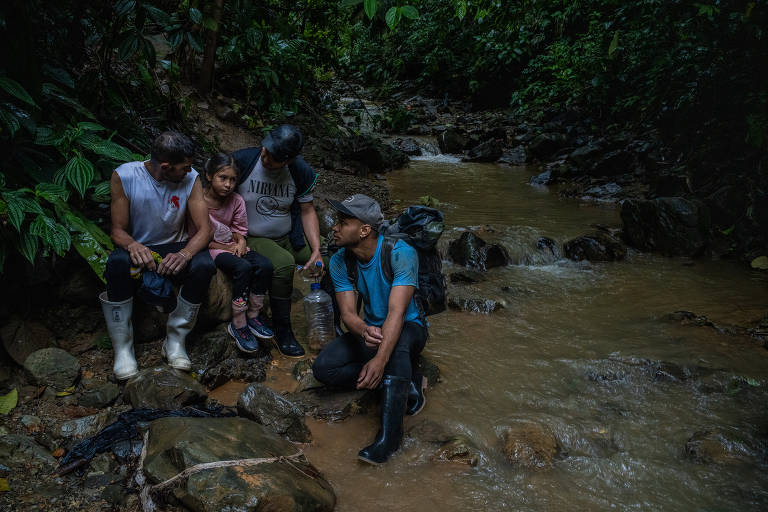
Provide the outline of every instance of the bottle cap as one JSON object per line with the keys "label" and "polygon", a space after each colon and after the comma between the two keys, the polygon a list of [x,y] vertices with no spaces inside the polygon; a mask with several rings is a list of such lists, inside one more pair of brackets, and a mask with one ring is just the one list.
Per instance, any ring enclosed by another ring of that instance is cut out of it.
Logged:
{"label": "bottle cap", "polygon": [[310,288],[312,291],[317,290],[319,290],[321,287],[320,283],[312,283],[310,286]]}
{"label": "bottle cap", "polygon": [[315,266],[319,268],[323,266],[323,263],[320,261],[316,261]]}

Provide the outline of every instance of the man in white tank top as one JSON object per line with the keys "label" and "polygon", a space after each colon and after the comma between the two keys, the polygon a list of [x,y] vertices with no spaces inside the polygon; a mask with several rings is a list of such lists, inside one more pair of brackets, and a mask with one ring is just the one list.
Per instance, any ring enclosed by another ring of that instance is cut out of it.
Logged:
{"label": "man in white tank top", "polygon": [[[169,314],[166,337],[161,351],[171,367],[189,371],[191,364],[185,348],[185,338],[194,326],[200,306],[206,295],[210,281],[216,270],[207,248],[212,235],[199,177],[191,165],[195,149],[192,141],[180,133],[164,132],[153,141],[150,161],[125,163],[114,171],[110,181],[112,226],[111,237],[116,247],[108,259],[105,274],[108,289],[100,297],[114,351],[114,374],[121,381],[139,373],[133,349],[133,334],[131,320],[133,297],[141,281],[131,278],[131,268],[170,279],[181,286],[175,309]],[[194,236],[188,237],[186,221],[194,222],[197,230]],[[159,265],[153,257],[153,251],[163,258]]]}

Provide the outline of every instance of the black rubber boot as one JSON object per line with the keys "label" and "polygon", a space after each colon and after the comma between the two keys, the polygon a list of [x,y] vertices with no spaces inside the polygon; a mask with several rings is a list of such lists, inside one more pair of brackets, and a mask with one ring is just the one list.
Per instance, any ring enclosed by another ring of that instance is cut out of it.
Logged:
{"label": "black rubber boot", "polygon": [[426,384],[426,378],[421,374],[414,372],[411,380],[409,384],[406,411],[406,415],[414,416],[422,410],[426,402],[424,391]]}
{"label": "black rubber boot", "polygon": [[290,318],[291,304],[290,299],[270,297],[272,316],[272,320],[274,332],[274,341],[280,353],[285,356],[295,358],[302,357],[305,353],[292,331]]}
{"label": "black rubber boot", "polygon": [[403,436],[403,421],[408,391],[409,381],[405,378],[385,375],[382,380],[380,386],[382,394],[381,417],[381,424],[375,441],[370,445],[362,449],[357,455],[360,460],[373,464],[383,464],[391,454],[398,450]]}

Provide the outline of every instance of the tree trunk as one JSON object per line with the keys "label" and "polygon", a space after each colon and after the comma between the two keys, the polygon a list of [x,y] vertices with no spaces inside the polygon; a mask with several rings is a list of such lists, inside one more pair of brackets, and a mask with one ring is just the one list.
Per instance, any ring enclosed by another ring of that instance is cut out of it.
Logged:
{"label": "tree trunk", "polygon": [[212,90],[213,84],[218,35],[219,33],[219,27],[221,20],[224,0],[215,0],[215,3],[212,17],[216,25],[216,30],[208,30],[207,35],[203,61],[198,84],[198,90],[202,95],[206,95]]}

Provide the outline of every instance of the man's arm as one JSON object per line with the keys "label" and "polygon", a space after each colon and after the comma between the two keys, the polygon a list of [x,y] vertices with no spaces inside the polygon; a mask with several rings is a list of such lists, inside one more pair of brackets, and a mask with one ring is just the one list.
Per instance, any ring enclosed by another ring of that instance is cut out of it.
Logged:
{"label": "man's arm", "polygon": [[324,266],[320,250],[320,236],[319,221],[312,201],[300,203],[301,213],[301,219],[304,232],[311,249],[312,253],[304,267],[313,268],[318,260]]}
{"label": "man's arm", "polygon": [[358,378],[357,389],[375,389],[383,376],[385,366],[400,337],[404,321],[404,316],[416,289],[412,286],[392,286],[389,297],[387,316],[381,328],[381,340],[376,355],[363,368]]}
{"label": "man's arm", "polygon": [[111,219],[112,223],[111,234],[111,238],[116,246],[124,249],[129,252],[131,263],[137,267],[142,268],[146,268],[151,271],[155,270],[156,264],[151,254],[151,250],[142,244],[134,240],[128,232],[128,228],[130,224],[130,202],[125,193],[122,185],[122,181],[116,171],[113,171],[110,181],[111,201]]}
{"label": "man's arm", "polygon": [[176,274],[184,268],[195,254],[208,247],[212,237],[212,232],[208,216],[208,210],[203,195],[202,186],[198,175],[195,180],[190,196],[187,202],[187,211],[197,230],[194,236],[189,239],[185,247],[177,253],[170,253],[164,257],[158,268],[158,273],[162,275],[167,274]]}

